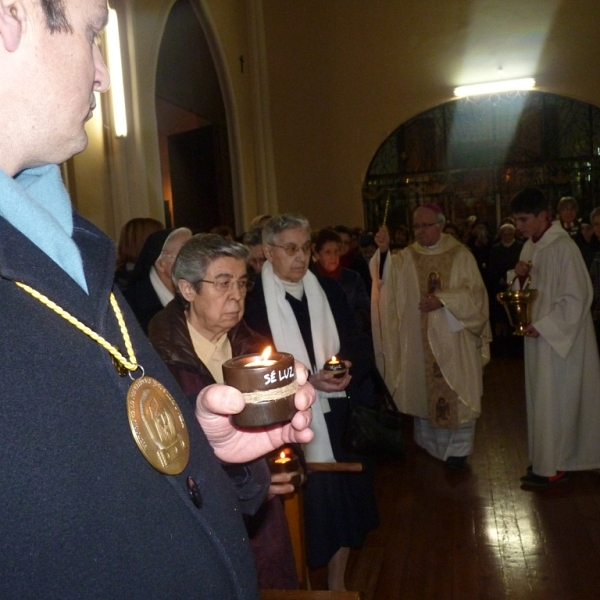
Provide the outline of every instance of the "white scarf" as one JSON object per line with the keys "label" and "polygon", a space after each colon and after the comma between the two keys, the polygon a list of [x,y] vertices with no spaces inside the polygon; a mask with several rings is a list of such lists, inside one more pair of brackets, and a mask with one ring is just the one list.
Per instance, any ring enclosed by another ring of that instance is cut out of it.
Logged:
{"label": "white scarf", "polygon": [[[291,306],[285,297],[285,290],[282,282],[273,272],[272,264],[268,261],[264,264],[261,274],[270,329],[277,350],[291,353],[295,358],[306,365],[313,373],[318,372],[331,357],[339,353],[340,344],[337,330],[328,300],[316,277],[308,270],[303,279],[304,291],[307,298],[316,364],[312,366],[295,316]],[[304,447],[307,462],[336,462],[334,456],[323,412],[330,412],[328,397],[345,397],[345,392],[328,393],[317,390],[317,399],[312,409],[313,418],[311,427],[315,435],[313,440]]]}

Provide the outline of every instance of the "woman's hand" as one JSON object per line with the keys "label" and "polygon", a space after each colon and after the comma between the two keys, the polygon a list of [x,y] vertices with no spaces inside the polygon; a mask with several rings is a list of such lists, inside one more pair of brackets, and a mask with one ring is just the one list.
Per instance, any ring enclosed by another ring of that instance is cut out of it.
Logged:
{"label": "woman's hand", "polygon": [[[270,499],[276,495],[283,495],[293,493],[297,488],[290,482],[294,474],[290,473],[271,473],[271,484],[268,491],[268,499]],[[306,478],[305,471],[301,469],[301,485],[303,484]]]}
{"label": "woman's hand", "polygon": [[344,361],[345,364],[348,370],[343,377],[337,378],[334,372],[322,370],[315,374],[309,375],[309,380],[315,389],[325,392],[336,392],[345,390],[353,377],[348,373],[352,365],[350,361]]}

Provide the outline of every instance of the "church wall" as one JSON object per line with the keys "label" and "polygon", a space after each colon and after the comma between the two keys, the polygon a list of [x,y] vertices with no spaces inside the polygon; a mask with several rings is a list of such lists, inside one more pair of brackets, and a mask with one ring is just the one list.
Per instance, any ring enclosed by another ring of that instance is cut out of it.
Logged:
{"label": "church wall", "polygon": [[264,1],[265,25],[270,85],[271,118],[279,205],[282,210],[303,210],[316,228],[338,221],[351,226],[363,225],[361,187],[371,159],[382,141],[403,122],[425,110],[452,99],[455,85],[535,75],[539,89],[600,105],[598,29],[600,25],[600,3],[594,0],[455,0],[444,2],[436,0],[305,0],[298,2]]}
{"label": "church wall", "polygon": [[[304,212],[316,227],[342,221],[349,225],[362,225],[361,186],[370,161],[382,141],[403,122],[423,111],[451,99],[454,85],[528,75],[536,76],[539,89],[600,105],[599,50],[600,3],[595,0],[346,0],[193,0],[204,27],[210,29],[228,112],[237,229],[242,230],[256,213],[293,210]],[[125,140],[117,140],[101,126],[92,137],[89,149],[75,159],[71,175],[78,209],[115,238],[125,220],[137,216],[162,217],[162,195],[154,103],[154,84],[157,55],[164,23],[173,0],[114,0],[126,39],[123,45],[130,134]],[[260,50],[259,26],[264,26],[265,60]],[[244,74],[240,67],[240,56],[244,56]]]}

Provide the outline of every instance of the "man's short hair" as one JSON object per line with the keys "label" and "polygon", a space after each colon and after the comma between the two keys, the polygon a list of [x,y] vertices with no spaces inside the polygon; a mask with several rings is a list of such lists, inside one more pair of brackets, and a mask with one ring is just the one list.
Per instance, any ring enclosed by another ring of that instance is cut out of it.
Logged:
{"label": "man's short hair", "polygon": [[434,203],[425,203],[420,206],[420,208],[425,208],[435,213],[437,223],[446,223],[446,218],[441,207]]}
{"label": "man's short hair", "polygon": [[192,235],[192,231],[186,227],[181,227],[171,231],[168,235],[163,244],[161,252],[157,260],[164,257],[168,256],[171,251],[172,242],[182,236],[189,237]]}
{"label": "man's short hair", "polygon": [[536,188],[525,188],[514,196],[510,203],[510,209],[512,214],[532,214],[537,216],[543,211],[549,211],[548,201],[542,191]]}
{"label": "man's short hair", "polygon": [[301,228],[305,230],[310,238],[311,234],[309,221],[302,215],[298,213],[287,213],[271,218],[264,226],[262,232],[263,244],[273,244],[277,235],[285,230],[292,229]]}
{"label": "man's short hair", "polygon": [[590,214],[590,223],[592,223],[594,219],[598,216],[600,216],[600,207],[597,207],[593,209]]}
{"label": "man's short hair", "polygon": [[72,33],[72,28],[67,18],[64,4],[64,0],[40,0],[40,3],[45,16],[47,26],[51,33]]}

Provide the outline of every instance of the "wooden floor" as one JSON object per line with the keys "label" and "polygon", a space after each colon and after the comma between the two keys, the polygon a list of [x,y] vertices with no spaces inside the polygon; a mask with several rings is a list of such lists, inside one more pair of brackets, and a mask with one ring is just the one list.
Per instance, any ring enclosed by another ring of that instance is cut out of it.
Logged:
{"label": "wooden floor", "polygon": [[[379,466],[376,480],[381,526],[370,534],[363,548],[352,552],[347,572],[347,589],[360,590],[365,600],[459,600],[483,599],[574,600],[600,599],[600,472],[574,472],[568,482],[557,487],[532,490],[523,488],[519,480],[528,466],[524,393],[523,361],[519,358],[494,358],[486,368],[482,414],[477,425],[474,454],[469,458],[470,468],[465,472],[452,472],[413,443],[411,419],[406,419],[407,457],[401,463]],[[310,574],[314,589],[323,581],[323,574],[316,571]]]}

